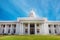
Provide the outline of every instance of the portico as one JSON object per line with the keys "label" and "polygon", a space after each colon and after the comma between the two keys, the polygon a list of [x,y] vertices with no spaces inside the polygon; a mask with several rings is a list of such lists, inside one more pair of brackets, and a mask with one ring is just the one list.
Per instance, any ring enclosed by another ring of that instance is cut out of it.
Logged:
{"label": "portico", "polygon": [[[24,22],[20,25],[21,27],[20,27],[20,30],[21,32],[19,32],[19,34],[35,34],[36,35],[36,34],[42,34],[43,32],[42,30],[44,30],[43,27],[44,24],[43,23],[38,23],[38,22],[36,23],[36,21],[35,22]],[[22,28],[22,26],[24,27]],[[21,25],[23,25],[21,26]]]}
{"label": "portico", "polygon": [[[38,24],[32,23],[28,23],[28,34],[37,34],[37,26],[36,25]],[[40,31],[40,30],[39,29],[39,31]]]}

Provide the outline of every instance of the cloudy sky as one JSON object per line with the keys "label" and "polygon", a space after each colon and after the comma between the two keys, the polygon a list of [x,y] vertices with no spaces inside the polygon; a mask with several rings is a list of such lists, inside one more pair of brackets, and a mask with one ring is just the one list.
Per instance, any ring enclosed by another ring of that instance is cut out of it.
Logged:
{"label": "cloudy sky", "polygon": [[38,15],[41,17],[45,17],[49,19],[47,20],[60,20],[60,0],[0,0],[0,20],[16,20],[18,16],[19,17],[27,17],[28,16],[31,9],[33,9],[36,13]]}

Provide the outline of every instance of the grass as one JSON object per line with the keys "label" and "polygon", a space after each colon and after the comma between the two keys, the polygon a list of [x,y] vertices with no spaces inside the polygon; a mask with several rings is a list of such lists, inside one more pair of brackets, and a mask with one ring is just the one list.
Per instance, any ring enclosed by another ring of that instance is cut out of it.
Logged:
{"label": "grass", "polygon": [[60,40],[60,36],[58,35],[0,35],[0,40]]}

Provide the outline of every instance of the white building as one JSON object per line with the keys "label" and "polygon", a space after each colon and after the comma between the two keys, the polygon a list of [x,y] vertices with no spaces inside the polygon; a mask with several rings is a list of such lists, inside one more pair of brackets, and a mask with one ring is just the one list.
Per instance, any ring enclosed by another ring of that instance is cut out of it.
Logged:
{"label": "white building", "polygon": [[18,18],[17,21],[0,21],[0,34],[17,34],[22,35],[25,34],[23,35],[28,34],[60,34],[60,21],[48,21],[47,18],[41,18],[36,16],[34,11],[32,10],[30,13],[29,17],[26,17]]}

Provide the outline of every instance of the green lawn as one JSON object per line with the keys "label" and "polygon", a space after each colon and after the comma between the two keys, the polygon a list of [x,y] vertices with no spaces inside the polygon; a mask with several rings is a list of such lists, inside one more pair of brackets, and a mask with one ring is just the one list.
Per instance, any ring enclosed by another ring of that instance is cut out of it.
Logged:
{"label": "green lawn", "polygon": [[0,40],[60,40],[60,35],[3,35],[5,36],[1,35],[0,36]]}

